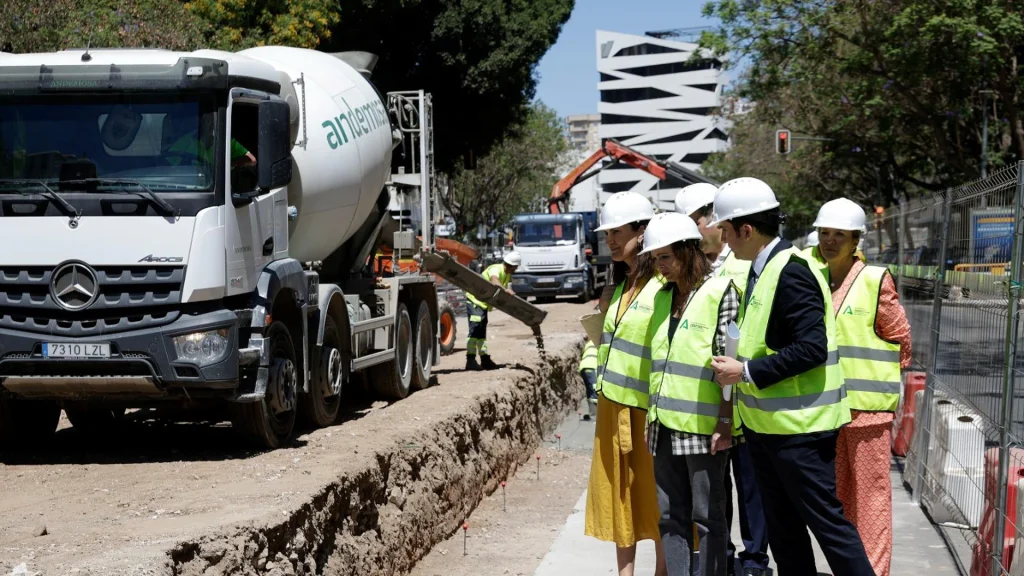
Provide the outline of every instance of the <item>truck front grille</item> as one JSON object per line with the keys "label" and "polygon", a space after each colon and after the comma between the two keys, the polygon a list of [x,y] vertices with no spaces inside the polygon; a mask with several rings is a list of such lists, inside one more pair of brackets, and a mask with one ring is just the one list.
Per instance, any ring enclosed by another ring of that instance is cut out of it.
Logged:
{"label": "truck front grille", "polygon": [[0,328],[72,337],[85,336],[154,327],[172,322],[180,315],[175,306],[180,303],[185,267],[151,266],[103,266],[93,268],[95,275],[95,285],[83,282],[86,289],[98,291],[95,301],[81,310],[71,311],[58,305],[51,290],[51,283],[56,267],[0,267]]}

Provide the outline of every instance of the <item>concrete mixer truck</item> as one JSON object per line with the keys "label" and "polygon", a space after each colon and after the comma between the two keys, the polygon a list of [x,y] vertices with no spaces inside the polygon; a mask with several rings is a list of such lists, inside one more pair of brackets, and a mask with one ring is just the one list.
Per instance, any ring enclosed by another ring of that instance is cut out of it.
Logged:
{"label": "concrete mixer truck", "polygon": [[[389,186],[430,187],[430,99],[421,92],[383,95],[368,81],[376,58],[366,53],[331,54],[295,48],[266,46],[233,53],[205,50],[188,53],[146,49],[82,49],[42,54],[0,54],[0,303],[0,443],[5,446],[32,444],[54,433],[62,408],[74,427],[88,433],[111,430],[130,408],[157,406],[224,408],[236,428],[260,445],[273,448],[290,439],[297,420],[318,428],[336,421],[344,387],[359,381],[386,398],[399,398],[427,385],[437,358],[437,297],[432,279],[423,273],[383,278],[373,275],[370,262],[388,215]],[[412,171],[399,164],[397,149],[416,157]],[[412,231],[388,240],[412,245]]]}

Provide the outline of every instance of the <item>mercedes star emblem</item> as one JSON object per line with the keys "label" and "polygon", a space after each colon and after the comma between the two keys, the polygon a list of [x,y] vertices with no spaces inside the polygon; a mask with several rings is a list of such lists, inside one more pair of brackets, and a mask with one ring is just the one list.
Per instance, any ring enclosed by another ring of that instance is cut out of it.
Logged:
{"label": "mercedes star emblem", "polygon": [[53,274],[50,288],[51,294],[56,304],[65,309],[71,311],[83,310],[93,304],[99,294],[97,278],[95,272],[85,265],[80,263],[67,263],[57,268]]}

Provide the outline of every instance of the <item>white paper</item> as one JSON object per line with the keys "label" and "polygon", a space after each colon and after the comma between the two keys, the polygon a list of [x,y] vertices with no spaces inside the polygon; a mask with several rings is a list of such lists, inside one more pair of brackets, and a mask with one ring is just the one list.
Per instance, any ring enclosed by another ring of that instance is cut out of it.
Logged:
{"label": "white paper", "polygon": [[[739,329],[735,322],[730,322],[727,332],[726,345],[726,356],[733,358],[737,358],[740,335]],[[731,397],[731,393],[732,385],[723,386],[723,399],[729,401]]]}

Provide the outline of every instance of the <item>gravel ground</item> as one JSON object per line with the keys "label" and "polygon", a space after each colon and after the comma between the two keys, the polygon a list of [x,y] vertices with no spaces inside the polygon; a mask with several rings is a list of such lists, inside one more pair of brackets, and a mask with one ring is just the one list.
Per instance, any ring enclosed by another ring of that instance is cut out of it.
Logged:
{"label": "gravel ground", "polygon": [[[549,314],[543,326],[548,362],[542,363],[530,329],[501,313],[492,313],[489,344],[493,358],[504,368],[493,372],[464,373],[461,348],[435,368],[438,384],[396,403],[366,401],[348,406],[341,424],[300,435],[292,446],[269,453],[241,449],[228,424],[162,423],[138,419],[101,445],[81,437],[64,420],[53,447],[16,462],[0,463],[0,483],[6,490],[0,502],[0,573],[25,570],[27,574],[306,574],[404,574],[437,543],[452,534],[496,484],[533,455],[543,433],[550,432],[575,405],[583,388],[572,377],[583,330],[577,322],[592,306],[560,303],[547,306]],[[545,466],[581,466],[572,456],[542,456]],[[465,341],[465,321],[460,319],[460,343]],[[528,465],[512,481],[530,472]]]}

